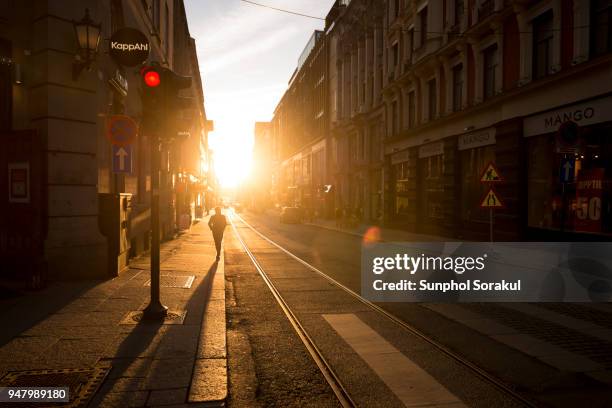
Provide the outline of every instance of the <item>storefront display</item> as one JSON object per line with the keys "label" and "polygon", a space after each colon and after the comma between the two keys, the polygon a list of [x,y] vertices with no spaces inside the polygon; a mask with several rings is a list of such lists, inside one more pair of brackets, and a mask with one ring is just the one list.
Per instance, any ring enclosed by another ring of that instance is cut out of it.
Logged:
{"label": "storefront display", "polygon": [[[608,239],[612,234],[612,201],[612,124],[609,109],[605,112],[604,107],[610,105],[610,97],[587,104],[582,102],[577,108],[571,107],[526,120],[528,168],[528,227],[555,231],[566,234],[582,234],[599,235]],[[538,135],[530,135],[535,120],[543,119],[545,124],[551,124],[545,117],[563,117],[563,111],[588,112],[589,124],[584,126],[568,126],[562,122],[556,131]],[[592,124],[594,116],[605,122]],[[564,237],[560,235],[562,239],[573,239],[569,235]]]}

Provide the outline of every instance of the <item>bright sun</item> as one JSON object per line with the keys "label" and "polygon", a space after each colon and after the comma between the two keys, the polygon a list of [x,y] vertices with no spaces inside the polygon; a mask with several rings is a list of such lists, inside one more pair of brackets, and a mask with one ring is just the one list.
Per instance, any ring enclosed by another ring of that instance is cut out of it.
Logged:
{"label": "bright sun", "polygon": [[245,128],[236,124],[224,122],[215,122],[215,132],[210,134],[210,145],[214,151],[215,169],[217,177],[222,187],[229,188],[236,187],[248,178],[251,168],[253,145],[253,129]]}

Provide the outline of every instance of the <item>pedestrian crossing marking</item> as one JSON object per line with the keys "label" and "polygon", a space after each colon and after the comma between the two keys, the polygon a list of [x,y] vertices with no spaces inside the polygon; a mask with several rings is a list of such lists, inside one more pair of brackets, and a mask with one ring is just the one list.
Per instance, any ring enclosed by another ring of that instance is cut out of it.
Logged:
{"label": "pedestrian crossing marking", "polygon": [[496,167],[493,162],[489,162],[481,176],[480,181],[484,183],[499,182],[500,182],[504,181],[500,174],[499,170]]}
{"label": "pedestrian crossing marking", "polygon": [[465,404],[433,377],[410,359],[354,314],[322,314],[323,317],[338,334],[368,365],[389,388],[406,407],[427,406],[441,406],[457,408],[465,408]]}
{"label": "pedestrian crossing marking", "polygon": [[482,200],[480,206],[482,208],[504,208],[505,206],[503,202],[498,196],[494,190],[493,188],[490,188],[487,193]]}

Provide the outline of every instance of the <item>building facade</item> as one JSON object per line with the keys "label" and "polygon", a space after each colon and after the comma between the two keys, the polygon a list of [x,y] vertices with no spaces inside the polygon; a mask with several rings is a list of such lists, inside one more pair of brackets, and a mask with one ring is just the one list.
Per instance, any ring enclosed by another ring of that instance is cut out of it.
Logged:
{"label": "building facade", "polygon": [[[328,15],[324,33],[328,50],[329,152],[325,173],[335,192],[335,206],[361,215],[363,223],[383,223],[417,233],[472,240],[488,240],[492,218],[496,240],[586,240],[610,237],[612,214],[610,178],[610,133],[612,82],[610,78],[612,39],[609,21],[612,11],[611,3],[597,0],[540,0],[536,1],[466,0],[337,0]],[[491,188],[503,206],[492,213],[482,203]],[[495,183],[480,181],[490,162],[500,173]],[[290,118],[283,119],[286,130],[294,126]],[[290,137],[279,132],[280,145]]]}
{"label": "building facade", "polygon": [[273,155],[279,163],[275,172],[275,191],[277,203],[284,206],[299,206],[322,215],[331,208],[329,196],[324,194],[329,144],[328,136],[329,120],[327,78],[328,54],[327,38],[322,31],[315,31],[299,58],[298,65],[289,82],[288,88],[275,110],[272,125]]}
{"label": "building facade", "polygon": [[[150,138],[142,128],[130,149],[131,171],[119,173],[112,167],[117,153],[107,138],[108,120],[113,115],[127,115],[140,124],[142,120],[140,67],[123,67],[110,57],[108,40],[115,31],[124,27],[136,28],[147,36],[150,47],[148,63],[155,61],[180,73],[193,76],[193,87],[189,93],[196,101],[193,116],[186,125],[187,134],[168,137],[162,152],[161,200],[162,228],[165,238],[173,235],[186,202],[197,202],[197,195],[176,199],[186,175],[191,176],[191,184],[200,184],[205,178],[207,143],[207,121],[193,40],[189,35],[183,3],[178,0],[146,0],[138,2],[121,0],[55,1],[36,0],[31,2],[0,2],[0,53],[2,59],[0,81],[0,149],[5,153],[0,158],[1,221],[0,226],[0,275],[4,278],[23,274],[38,275],[47,273],[52,277],[101,277],[118,273],[128,263],[127,258],[149,248]],[[83,56],[77,48],[74,23],[85,21],[84,15],[101,28],[97,53],[88,54],[91,63],[83,67]],[[181,153],[183,143],[189,144],[199,157],[187,157]]]}

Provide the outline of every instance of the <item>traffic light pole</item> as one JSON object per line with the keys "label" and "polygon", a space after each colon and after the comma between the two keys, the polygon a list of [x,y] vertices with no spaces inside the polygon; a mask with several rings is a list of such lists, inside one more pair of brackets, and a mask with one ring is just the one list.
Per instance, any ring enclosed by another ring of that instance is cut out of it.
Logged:
{"label": "traffic light pole", "polygon": [[143,318],[147,320],[162,320],[167,314],[167,307],[162,304],[160,300],[160,164],[161,160],[160,149],[160,138],[157,129],[152,129],[150,142],[151,148],[150,154],[151,158],[151,218],[151,231],[152,235],[151,240],[151,263],[150,267],[151,271],[151,295],[149,305],[145,308]]}

